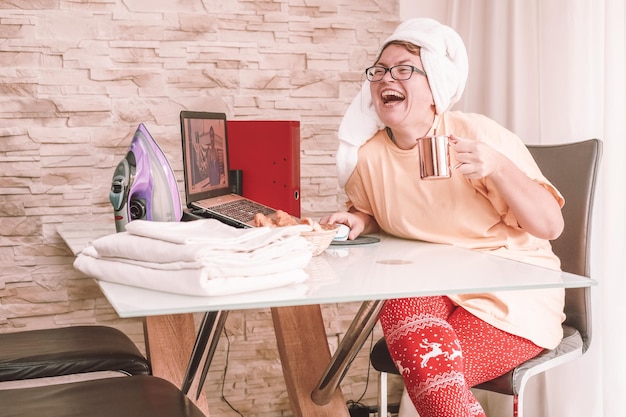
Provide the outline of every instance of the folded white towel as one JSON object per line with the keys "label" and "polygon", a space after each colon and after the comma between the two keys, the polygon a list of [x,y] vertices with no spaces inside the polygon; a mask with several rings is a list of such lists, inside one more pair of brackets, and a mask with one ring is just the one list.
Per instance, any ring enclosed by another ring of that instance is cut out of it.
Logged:
{"label": "folded white towel", "polygon": [[278,230],[284,228],[265,228],[264,234],[259,235],[253,234],[249,235],[250,239],[239,244],[228,239],[203,243],[181,244],[135,235],[125,232],[108,235],[97,239],[91,243],[100,257],[123,258],[158,264],[163,264],[180,262],[193,263],[200,266],[215,262],[215,258],[225,263],[230,259],[239,262],[256,262],[275,258],[287,252],[294,250],[310,250],[308,241],[299,235],[287,230]]}
{"label": "folded white towel", "polygon": [[263,275],[249,276],[233,276],[217,278],[211,278],[207,269],[203,268],[169,270],[148,268],[143,266],[97,258],[81,254],[75,259],[74,267],[78,270],[89,276],[99,280],[154,290],[187,295],[204,296],[223,296],[281,287],[286,285],[302,283],[309,277],[303,269],[299,269]]}
{"label": "folded white towel", "polygon": [[[420,55],[434,99],[437,115],[449,110],[461,97],[468,77],[468,62],[467,53],[462,38],[451,28],[432,19],[424,18],[413,18],[405,21],[398,26],[392,35],[385,40],[381,49],[389,42],[395,40],[407,41],[421,47]],[[358,148],[384,127],[373,108],[369,86],[369,81],[365,81],[362,88],[348,108],[338,130],[339,144],[337,155],[338,180],[341,187],[345,186],[356,165]]]}
{"label": "folded white towel", "polygon": [[253,246],[259,247],[278,239],[296,235],[303,231],[311,231],[311,226],[303,225],[275,228],[262,227],[252,228],[236,228],[225,224],[215,219],[200,219],[192,222],[158,222],[142,220],[136,220],[126,225],[126,231],[131,234],[179,244],[192,244],[196,243],[211,244],[221,247],[236,248],[240,250],[246,250]]}
{"label": "folded white towel", "polygon": [[74,263],[76,269],[96,279],[167,292],[194,295],[218,295],[235,294],[272,288],[302,282],[309,276],[303,270],[312,258],[310,244],[299,232],[312,230],[309,225],[277,228],[258,228],[240,229],[229,226],[213,219],[204,219],[186,223],[170,222],[154,222],[137,220],[128,224],[125,231],[96,239],[78,255]]}
{"label": "folded white towel", "polygon": [[[264,251],[265,256],[248,257],[246,253],[239,254],[235,253],[218,256],[207,257],[197,261],[176,261],[159,263],[144,259],[135,259],[119,257],[102,257],[92,245],[85,248],[78,257],[88,257],[139,266],[153,270],[174,271],[185,269],[204,269],[207,279],[265,275],[284,272],[306,267],[312,256],[306,241],[299,239],[295,242],[287,242],[288,244],[280,245],[280,250]],[[266,249],[274,249],[274,244]]]}

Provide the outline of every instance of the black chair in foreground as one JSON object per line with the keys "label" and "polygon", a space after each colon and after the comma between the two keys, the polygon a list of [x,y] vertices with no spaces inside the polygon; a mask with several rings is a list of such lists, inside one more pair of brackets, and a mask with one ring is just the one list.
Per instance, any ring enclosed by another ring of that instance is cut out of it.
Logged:
{"label": "black chair in foreground", "polygon": [[[561,260],[562,270],[567,272],[590,277],[590,245],[592,212],[596,179],[602,151],[602,142],[596,138],[579,142],[554,145],[528,145],[529,149],[543,173],[565,197],[565,204],[562,210],[565,222],[565,228],[561,236],[552,243],[554,251]],[[563,325],[563,340],[554,350],[547,350],[498,378],[479,385],[473,388],[501,393],[513,396],[514,417],[523,417],[523,395],[526,384],[531,377],[579,357],[585,353],[591,343],[591,322],[590,287],[566,289],[565,309],[566,319]],[[400,375],[389,354],[384,337],[376,343],[370,354],[371,365],[379,372],[379,415],[387,416],[387,373]]]}
{"label": "black chair in foreground", "polygon": [[77,326],[69,327],[26,331],[0,334],[0,382],[32,380],[46,378],[109,371],[118,372],[124,375],[151,374],[150,363],[141,353],[131,339],[119,330],[108,326]]}
{"label": "black chair in foreground", "polygon": [[111,378],[18,389],[0,390],[0,417],[145,417],[206,417],[178,388],[169,382],[157,377],[145,375]]}

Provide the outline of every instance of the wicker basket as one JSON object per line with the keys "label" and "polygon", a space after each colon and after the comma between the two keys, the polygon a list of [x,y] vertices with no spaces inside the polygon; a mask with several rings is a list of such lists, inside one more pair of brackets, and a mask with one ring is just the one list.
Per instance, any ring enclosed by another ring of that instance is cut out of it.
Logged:
{"label": "wicker basket", "polygon": [[336,228],[331,229],[318,231],[302,232],[299,234],[313,244],[313,256],[317,256],[324,252],[329,246],[336,234]]}

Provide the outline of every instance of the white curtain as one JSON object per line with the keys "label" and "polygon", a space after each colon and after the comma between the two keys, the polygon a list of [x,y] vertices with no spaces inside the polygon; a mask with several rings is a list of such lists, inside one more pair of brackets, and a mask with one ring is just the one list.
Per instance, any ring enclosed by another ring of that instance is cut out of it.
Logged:
{"label": "white curtain", "polygon": [[[456,29],[466,42],[470,61],[470,76],[464,97],[455,109],[486,114],[518,134],[527,144],[572,142],[594,137],[604,140],[604,150],[596,200],[592,242],[592,276],[600,284],[592,289],[593,333],[591,347],[582,358],[533,379],[527,393],[524,415],[536,417],[604,417],[624,415],[621,398],[626,389],[626,326],[623,321],[626,316],[626,83],[626,13],[624,0],[400,0],[400,18],[432,17]],[[510,398],[490,394],[483,399],[490,417],[507,417],[511,415]]]}

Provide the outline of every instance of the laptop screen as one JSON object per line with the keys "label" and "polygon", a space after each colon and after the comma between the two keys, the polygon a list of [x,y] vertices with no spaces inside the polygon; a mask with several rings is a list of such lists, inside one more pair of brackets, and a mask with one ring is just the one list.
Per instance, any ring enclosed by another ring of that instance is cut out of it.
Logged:
{"label": "laptop screen", "polygon": [[183,153],[183,166],[186,198],[187,203],[218,196],[230,194],[229,178],[227,132],[226,115],[222,113],[182,111],[180,115],[181,133]]}

